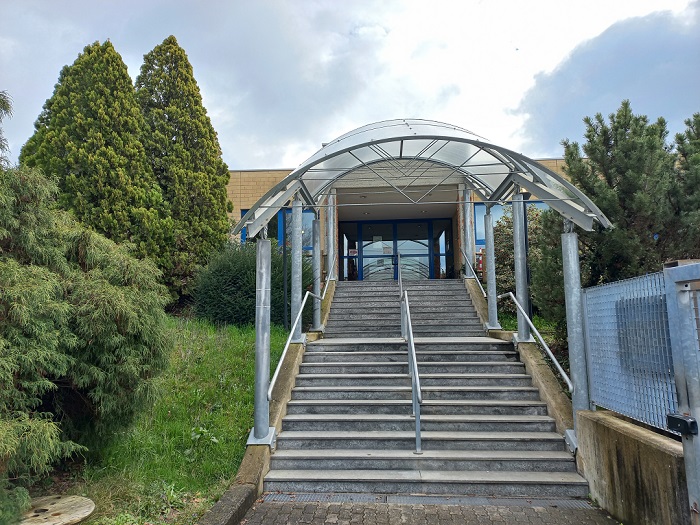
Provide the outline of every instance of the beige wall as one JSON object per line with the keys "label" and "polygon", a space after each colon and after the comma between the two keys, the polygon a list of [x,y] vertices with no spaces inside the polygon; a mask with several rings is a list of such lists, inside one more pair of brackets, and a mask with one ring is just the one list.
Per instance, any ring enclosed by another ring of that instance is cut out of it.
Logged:
{"label": "beige wall", "polygon": [[234,209],[231,216],[238,221],[241,217],[241,210],[250,208],[270,189],[293,171],[290,169],[277,169],[275,170],[231,170],[229,182],[227,186],[227,194],[228,198],[233,204]]}

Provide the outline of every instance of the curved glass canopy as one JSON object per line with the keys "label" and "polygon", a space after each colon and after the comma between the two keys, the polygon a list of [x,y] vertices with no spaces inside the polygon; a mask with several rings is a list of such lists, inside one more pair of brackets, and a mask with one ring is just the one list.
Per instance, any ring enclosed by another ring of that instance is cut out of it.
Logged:
{"label": "curved glass canopy", "polygon": [[262,197],[246,214],[234,229],[234,235],[247,226],[249,236],[255,236],[278,211],[299,192],[307,206],[316,207],[333,185],[348,175],[361,173],[375,177],[404,196],[407,201],[417,203],[407,188],[420,186],[436,188],[442,184],[463,183],[488,205],[509,202],[514,193],[524,190],[585,230],[591,230],[595,220],[607,229],[611,223],[592,201],[573,185],[541,164],[523,155],[485,141],[479,136],[463,128],[439,122],[415,119],[398,119],[369,124],[347,133],[326,144]]}

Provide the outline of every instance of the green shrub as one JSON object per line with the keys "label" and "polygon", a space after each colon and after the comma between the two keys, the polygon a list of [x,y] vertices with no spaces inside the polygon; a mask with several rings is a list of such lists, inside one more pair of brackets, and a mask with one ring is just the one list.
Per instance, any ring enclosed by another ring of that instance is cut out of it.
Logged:
{"label": "green shrub", "polygon": [[[250,242],[245,244],[231,243],[211,259],[209,263],[197,275],[193,292],[196,315],[217,324],[232,324],[242,326],[255,323],[256,274],[256,243]],[[275,248],[277,243],[273,240],[271,263],[271,324],[282,325],[284,320],[284,304],[283,285],[284,280],[282,251]],[[304,291],[312,284],[312,274],[310,261],[304,256],[302,267],[302,281]],[[305,327],[310,321],[311,300],[308,300],[303,319]],[[288,257],[288,277],[289,295],[291,299],[291,257]],[[289,317],[290,325],[294,321]]]}
{"label": "green shrub", "polygon": [[[168,299],[166,288],[159,284],[160,273],[152,262],[137,260],[123,247],[79,225],[71,216],[54,208],[58,186],[33,168],[0,169],[0,489],[7,487],[7,480],[12,478],[14,487],[28,483],[49,469],[54,462],[90,445],[106,441],[118,427],[127,425],[150,399],[152,378],[165,366],[169,342],[166,333],[164,307]],[[0,507],[19,507],[22,491],[12,490],[0,496]]]}

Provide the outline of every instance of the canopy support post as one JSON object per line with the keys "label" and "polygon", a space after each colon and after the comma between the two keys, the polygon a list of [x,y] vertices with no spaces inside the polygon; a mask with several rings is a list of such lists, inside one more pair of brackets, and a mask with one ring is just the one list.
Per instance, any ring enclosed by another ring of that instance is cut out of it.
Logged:
{"label": "canopy support post", "polygon": [[256,303],[255,326],[255,373],[254,396],[254,427],[251,431],[247,443],[249,445],[265,445],[274,446],[275,438],[275,428],[269,426],[269,408],[268,393],[270,374],[270,334],[271,278],[271,242],[267,239],[258,239],[256,246]]}
{"label": "canopy support post", "polygon": [[315,296],[313,299],[313,322],[312,331],[322,331],[321,320],[321,300],[319,299],[321,292],[321,236],[320,219],[316,218],[313,222],[312,230],[313,240],[312,266],[313,272],[313,292]]}
{"label": "canopy support post", "polygon": [[501,326],[498,320],[497,303],[496,271],[495,262],[495,249],[493,219],[491,212],[491,206],[487,204],[484,220],[486,251],[487,300],[488,308],[488,317],[487,328],[490,330],[500,330]]}
{"label": "canopy support post", "polygon": [[[303,212],[301,199],[297,193],[294,198],[292,208],[292,247],[291,251],[292,259],[291,307],[291,319],[296,319],[301,308],[302,298],[302,263],[303,239],[302,232]],[[298,323],[294,331],[292,341],[296,343],[303,342],[301,327],[302,323]]]}
{"label": "canopy support post", "polygon": [[[530,312],[530,304],[529,289],[527,271],[527,255],[525,222],[526,218],[526,212],[524,196],[519,190],[513,197],[512,205],[514,246],[515,276],[516,286],[516,295],[518,301],[526,312]],[[529,342],[533,341],[528,324],[525,320],[525,317],[519,310],[517,314],[518,323],[517,342]]]}

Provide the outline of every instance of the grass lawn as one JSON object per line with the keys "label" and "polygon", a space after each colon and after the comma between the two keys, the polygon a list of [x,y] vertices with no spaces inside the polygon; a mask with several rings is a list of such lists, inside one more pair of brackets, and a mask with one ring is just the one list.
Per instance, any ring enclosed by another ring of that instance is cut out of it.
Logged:
{"label": "grass lawn", "polygon": [[[68,485],[68,492],[87,496],[96,503],[96,512],[87,523],[100,524],[164,523],[183,524],[194,523],[228,487],[234,478],[245,451],[245,444],[253,422],[255,337],[253,328],[215,327],[203,321],[173,318],[169,321],[174,343],[169,369],[158,379],[159,396],[151,410],[141,415],[133,426],[118,434],[112,444],[102,451],[101,458],[79,470]],[[272,362],[275,367],[287,337],[283,329],[273,326],[271,336]],[[58,487],[43,487],[47,493]]]}

